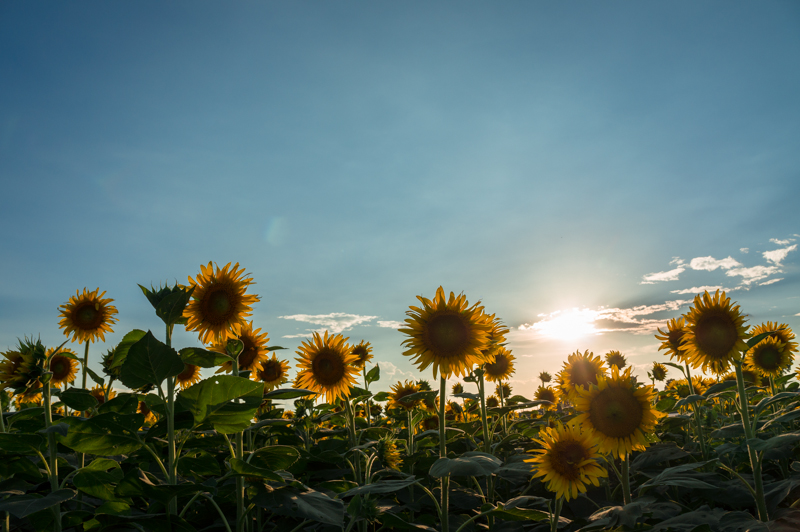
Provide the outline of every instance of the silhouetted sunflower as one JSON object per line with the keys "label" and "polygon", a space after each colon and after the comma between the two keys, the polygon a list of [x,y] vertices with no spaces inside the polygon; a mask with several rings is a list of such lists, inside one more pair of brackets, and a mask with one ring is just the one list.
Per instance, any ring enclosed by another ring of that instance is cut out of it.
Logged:
{"label": "silhouetted sunflower", "polygon": [[0,362],[0,389],[9,388],[15,390],[25,386],[31,379],[36,377],[33,373],[36,367],[35,359],[33,353],[12,350],[2,353],[5,359]]}
{"label": "silhouetted sunflower", "polygon": [[400,454],[397,448],[396,440],[390,436],[384,436],[379,439],[376,446],[376,454],[382,466],[389,469],[399,470],[400,466],[402,462]]}
{"label": "silhouetted sunflower", "polygon": [[[98,406],[104,404],[105,400],[105,395],[104,390],[100,385],[96,385],[90,389],[91,395],[97,400],[99,404]],[[108,401],[116,397],[116,393],[112,388],[108,393]]]}
{"label": "silhouetted sunflower", "polygon": [[227,339],[238,337],[247,317],[252,313],[251,305],[259,300],[258,296],[246,294],[247,287],[254,283],[236,263],[230,270],[231,262],[221,269],[210,261],[207,266],[201,266],[201,272],[196,279],[189,277],[190,286],[194,287],[192,298],[183,314],[187,318],[186,331],[198,331],[201,342],[206,343],[224,344]]}
{"label": "silhouetted sunflower", "polygon": [[560,393],[572,403],[577,397],[577,388],[588,388],[589,386],[598,382],[598,377],[605,374],[605,369],[602,361],[599,356],[595,357],[589,350],[582,354],[578,351],[568,356],[568,361],[564,363],[563,370],[557,374],[557,382]]}
{"label": "silhouetted sunflower", "polygon": [[791,366],[794,358],[789,349],[786,348],[786,344],[777,337],[769,336],[762,340],[748,351],[745,357],[745,367],[758,372],[763,375],[775,377],[781,376],[782,370]]}
{"label": "silhouetted sunflower", "polygon": [[403,382],[398,382],[390,388],[390,399],[389,408],[400,408],[407,411],[411,411],[420,404],[420,400],[405,400],[404,398],[420,391],[419,385],[407,380]]}
{"label": "silhouetted sunflower", "polygon": [[58,325],[68,337],[72,334],[72,341],[86,342],[85,341],[93,342],[97,339],[105,341],[104,334],[113,332],[110,326],[118,321],[114,316],[118,313],[116,308],[110,304],[114,299],[102,299],[106,292],[98,294],[99,288],[91,292],[84,288],[83,293],[76,291],[76,296],[71,297],[66,304],[59,306],[61,320]]}
{"label": "silhouetted sunflower", "polygon": [[575,408],[580,414],[574,419],[592,432],[602,454],[610,454],[623,460],[634,450],[643,450],[650,443],[645,434],[653,432],[658,418],[664,415],[651,405],[656,394],[651,386],[636,386],[631,378],[631,367],[621,374],[616,367],[612,367],[610,377],[600,376],[597,385],[578,390],[578,397],[575,402]]}
{"label": "silhouetted sunflower", "polygon": [[539,400],[548,401],[552,403],[552,405],[541,405],[541,407],[547,409],[556,408],[558,400],[555,391],[552,387],[547,387],[540,385],[535,392],[534,397],[535,400]]}
{"label": "silhouetted sunflower", "polygon": [[462,383],[458,382],[453,385],[451,389],[453,395],[457,394],[461,394],[465,391],[464,390]]}
{"label": "silhouetted sunflower", "polygon": [[[261,328],[253,330],[252,322],[247,322],[241,326],[238,338],[243,344],[243,348],[237,359],[238,367],[240,371],[255,371],[268,357],[268,352],[267,343],[269,339],[267,333],[261,333]],[[213,345],[209,350],[225,354],[226,352],[227,340]],[[216,373],[233,371],[232,362],[228,361],[221,365]]]}
{"label": "silhouetted sunflower", "polygon": [[663,342],[659,347],[659,351],[666,350],[671,359],[676,356],[679,362],[685,362],[685,357],[680,348],[682,344],[685,331],[685,321],[683,317],[670,319],[667,325],[667,331],[662,331],[659,327],[657,330],[659,334],[655,334],[655,338]]}
{"label": "silhouetted sunflower", "polygon": [[494,352],[494,362],[484,364],[484,375],[487,380],[497,382],[507,380],[514,372],[514,362],[515,358],[511,351],[499,346]]}
{"label": "silhouetted sunflower", "polygon": [[605,355],[606,362],[609,367],[615,367],[619,369],[623,369],[627,364],[626,357],[617,350],[612,350]]}
{"label": "silhouetted sunflower", "polygon": [[540,373],[538,378],[542,381],[543,384],[550,382],[552,380],[552,376],[547,372],[544,372],[544,371]]}
{"label": "silhouetted sunflower", "polygon": [[304,341],[296,353],[301,356],[297,360],[300,371],[298,378],[300,387],[325,394],[327,403],[332,403],[339,397],[346,398],[349,394],[350,387],[355,384],[358,371],[354,364],[356,357],[352,352],[352,348],[340,334],[331,335],[326,330],[323,337],[314,332],[311,341]]}
{"label": "silhouetted sunflower", "polygon": [[494,395],[490,395],[492,396],[487,397],[485,401],[486,403],[486,407],[489,408],[496,408],[500,406],[499,398]]}
{"label": "silhouetted sunflower", "polygon": [[652,375],[655,381],[664,381],[667,374],[667,370],[666,366],[658,362],[654,362],[652,369]]}
{"label": "silhouetted sunflower", "polygon": [[352,351],[354,355],[356,355],[357,359],[354,365],[360,369],[364,368],[365,364],[370,361],[371,361],[373,357],[372,352],[372,348],[369,342],[362,341],[353,347]]}
{"label": "silhouetted sunflower", "polygon": [[589,431],[582,431],[580,426],[573,422],[567,425],[557,423],[555,427],[545,427],[540,433],[542,438],[534,440],[544,448],[531,451],[535,456],[524,461],[533,465],[533,478],[542,477],[547,489],[568,501],[587,491],[588,484],[599,486],[599,478],[607,476],[607,471],[597,463],[601,456],[597,450]]}
{"label": "silhouetted sunflower", "polygon": [[200,367],[192,364],[184,364],[184,370],[174,378],[181,390],[185,389],[200,381],[201,377],[200,371]]}
{"label": "silhouetted sunflower", "polygon": [[79,364],[77,360],[64,355],[67,353],[77,357],[77,354],[68,348],[61,348],[58,353],[54,354],[55,348],[51,348],[47,350],[47,357],[50,361],[50,370],[53,374],[50,383],[59,388],[66,383],[70,383],[74,382],[77,372]]}
{"label": "silhouetted sunflower", "polygon": [[511,396],[512,390],[511,386],[507,383],[498,383],[495,388],[495,393],[499,398],[502,391],[502,396],[505,401]]}
{"label": "silhouetted sunflower", "polygon": [[764,333],[770,333],[770,338],[776,338],[785,344],[784,349],[789,351],[792,356],[797,352],[798,347],[798,343],[793,341],[796,337],[791,328],[786,324],[779,324],[775,322],[768,321],[759,325],[754,326],[750,332],[752,338]]}
{"label": "silhouetted sunflower", "polygon": [[733,359],[740,360],[742,354],[748,349],[745,340],[749,337],[744,324],[745,318],[740,312],[738,304],[734,306],[724,292],[717,291],[713,297],[706,291],[702,297],[697,295],[686,316],[686,326],[680,349],[688,363],[694,368],[700,368],[703,372],[713,363],[717,372],[728,365]]}
{"label": "silhouetted sunflower", "polygon": [[255,379],[264,383],[264,391],[269,392],[279,387],[288,381],[289,362],[277,359],[274,352],[271,357],[262,362],[260,368],[252,374]]}
{"label": "silhouetted sunflower", "polygon": [[440,372],[445,379],[454,374],[460,376],[469,372],[473,365],[486,361],[486,355],[482,352],[487,346],[487,339],[492,327],[483,313],[483,308],[477,304],[470,307],[464,295],[455,296],[451,291],[449,299],[445,298],[444,290],[439,287],[432,301],[418,295],[421,307],[411,307],[407,314],[409,318],[405,320],[406,327],[399,330],[410,337],[402,342],[408,348],[403,355],[410,356],[419,369],[423,370],[432,365],[434,377]]}

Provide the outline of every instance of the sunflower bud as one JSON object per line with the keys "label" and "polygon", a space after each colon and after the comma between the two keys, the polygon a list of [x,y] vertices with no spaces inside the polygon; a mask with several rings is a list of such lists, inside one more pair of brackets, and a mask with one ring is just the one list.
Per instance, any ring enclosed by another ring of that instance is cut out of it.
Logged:
{"label": "sunflower bud", "polygon": [[140,284],[139,286],[142,291],[155,310],[157,315],[164,321],[166,325],[171,326],[177,323],[186,323],[187,319],[182,316],[194,290],[194,287],[187,287],[177,283],[172,287],[166,286],[156,289],[151,285],[150,291]]}

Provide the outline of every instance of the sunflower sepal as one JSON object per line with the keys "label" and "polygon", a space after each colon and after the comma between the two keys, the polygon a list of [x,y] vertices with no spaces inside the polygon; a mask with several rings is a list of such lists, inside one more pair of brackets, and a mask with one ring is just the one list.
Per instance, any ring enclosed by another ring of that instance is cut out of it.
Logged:
{"label": "sunflower sepal", "polygon": [[151,286],[150,290],[141,285],[138,285],[155,310],[158,317],[162,319],[167,326],[172,326],[181,322],[185,324],[187,321],[183,314],[190,300],[195,287],[194,286],[188,287],[177,283],[174,287],[165,286],[157,289]]}
{"label": "sunflower sepal", "polygon": [[240,339],[232,338],[227,340],[225,347],[226,352],[231,359],[235,359],[241,354],[244,349],[244,343]]}

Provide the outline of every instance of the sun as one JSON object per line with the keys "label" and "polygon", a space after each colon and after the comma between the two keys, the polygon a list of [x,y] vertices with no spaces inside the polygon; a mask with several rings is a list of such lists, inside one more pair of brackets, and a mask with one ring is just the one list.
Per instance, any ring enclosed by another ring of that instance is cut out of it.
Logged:
{"label": "sun", "polygon": [[539,335],[551,339],[567,342],[577,340],[586,336],[599,334],[601,332],[594,326],[598,316],[598,311],[574,308],[569,310],[558,311],[545,315],[539,315],[542,319],[528,326],[523,326],[524,329],[535,331]]}

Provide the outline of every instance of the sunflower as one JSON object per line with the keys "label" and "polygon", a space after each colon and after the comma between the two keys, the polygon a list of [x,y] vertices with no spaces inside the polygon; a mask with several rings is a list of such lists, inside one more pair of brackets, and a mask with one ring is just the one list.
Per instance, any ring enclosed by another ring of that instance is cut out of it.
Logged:
{"label": "sunflower", "polygon": [[777,336],[768,336],[748,351],[745,357],[745,366],[749,369],[758,371],[761,375],[776,377],[780,376],[784,368],[791,366],[794,358],[790,350],[786,348],[786,343],[782,342]]}
{"label": "sunflower", "polygon": [[563,370],[557,374],[557,382],[559,390],[562,396],[572,402],[577,398],[577,390],[580,388],[585,388],[598,382],[598,377],[605,374],[605,369],[602,361],[599,356],[595,357],[589,350],[582,354],[578,351],[568,356],[568,361],[564,363]]}
{"label": "sunflower", "polygon": [[118,321],[114,316],[118,313],[116,308],[110,304],[114,299],[102,299],[106,292],[98,294],[99,288],[91,292],[84,288],[83,293],[76,291],[76,296],[71,297],[66,304],[59,306],[61,319],[59,326],[69,338],[72,333],[72,341],[87,342],[93,342],[97,339],[105,341],[104,334],[113,332],[110,326]]}
{"label": "sunflower", "polygon": [[498,347],[494,353],[494,362],[484,364],[485,378],[490,381],[499,382],[503,380],[507,380],[514,372],[514,362],[515,358],[510,351],[502,347]]}
{"label": "sunflower", "polygon": [[500,397],[501,393],[504,400],[508,399],[511,395],[512,390],[511,386],[507,383],[498,383],[495,388],[495,392],[498,397]]}
{"label": "sunflower", "polygon": [[264,383],[264,391],[269,392],[279,387],[288,381],[289,363],[286,361],[277,359],[273,352],[272,359],[268,358],[262,362],[260,368],[250,375],[255,379]]}
{"label": "sunflower", "polygon": [[50,370],[53,374],[50,382],[57,387],[61,387],[66,383],[70,383],[74,382],[77,372],[79,364],[77,359],[65,356],[61,353],[67,353],[77,357],[75,352],[67,348],[62,348],[57,354],[53,354],[56,348],[49,348],[46,355],[50,362]]}
{"label": "sunflower", "polygon": [[667,324],[667,331],[663,331],[659,328],[656,329],[659,334],[655,335],[656,339],[661,340],[662,344],[659,347],[659,351],[666,350],[671,359],[676,356],[679,362],[685,362],[685,356],[680,349],[684,338],[685,328],[685,321],[683,317],[670,319]]}
{"label": "sunflower", "polygon": [[616,367],[619,369],[623,369],[627,364],[626,357],[617,350],[612,350],[605,355],[606,362],[609,367]]}
{"label": "sunflower", "polygon": [[480,351],[487,362],[489,362],[493,360],[496,350],[502,346],[506,342],[505,335],[509,333],[509,330],[495,314],[484,314],[484,319],[491,326],[486,339],[485,347]]}
{"label": "sunflower", "polygon": [[577,423],[573,422],[567,425],[557,424],[553,427],[544,428],[541,433],[541,439],[534,440],[544,448],[531,451],[537,455],[524,461],[533,464],[534,478],[543,476],[548,490],[556,493],[557,498],[563,497],[568,501],[572,498],[577,498],[579,493],[585,493],[589,483],[599,487],[599,478],[607,476],[606,470],[597,463],[600,457],[589,431],[583,431]]}
{"label": "sunflower", "polygon": [[370,361],[371,361],[373,357],[372,352],[372,348],[369,342],[361,341],[360,343],[352,347],[352,353],[358,357],[354,365],[360,369],[364,368],[365,364]]}
{"label": "sunflower", "polygon": [[540,405],[546,409],[555,408],[557,404],[557,397],[555,391],[552,387],[540,385],[537,389],[534,394],[534,399],[539,400],[548,401],[552,403],[552,405]]}
{"label": "sunflower", "polygon": [[36,367],[35,358],[32,352],[27,351],[23,352],[13,350],[2,353],[5,359],[0,364],[0,389],[10,388],[16,390],[21,388],[28,384],[35,375],[33,374]]}
{"label": "sunflower", "polygon": [[349,388],[355,384],[358,371],[354,364],[356,359],[349,344],[345,343],[347,339],[340,334],[331,335],[326,330],[323,337],[314,332],[311,341],[303,341],[299,351],[295,351],[301,357],[296,359],[298,363],[297,367],[301,370],[298,376],[300,387],[320,393],[325,393],[327,403],[333,403],[338,397],[345,398],[349,395]]}
{"label": "sunflower", "polygon": [[181,390],[188,388],[201,380],[200,371],[200,367],[192,364],[186,364],[185,362],[183,371],[175,377],[176,384],[178,384]]}
{"label": "sunflower", "polygon": [[618,368],[612,367],[610,376],[600,376],[598,384],[587,389],[580,389],[575,404],[576,410],[581,413],[574,419],[593,433],[593,437],[599,443],[599,451],[604,454],[610,453],[624,460],[634,450],[644,450],[649,443],[645,435],[654,431],[658,418],[664,415],[651,405],[656,394],[651,386],[636,386],[630,375],[631,371],[630,367],[621,375]]}
{"label": "sunflower", "polygon": [[460,394],[464,393],[464,389],[462,383],[458,382],[453,385],[451,389],[453,395]]}
{"label": "sunflower", "polygon": [[151,410],[144,401],[138,401],[137,412],[143,415],[145,419],[145,423],[151,425],[155,424],[157,421],[157,417],[155,413],[151,411]]}
{"label": "sunflower", "polygon": [[[98,401],[99,405],[104,404],[105,400],[105,392],[104,388],[96,384],[94,387],[90,389],[90,394]],[[116,392],[112,389],[108,391],[108,399],[109,401],[116,396]]]}
{"label": "sunflower", "polygon": [[666,366],[658,362],[654,362],[652,369],[652,375],[653,379],[660,382],[665,380],[667,374],[667,370]]}
{"label": "sunflower", "polygon": [[748,350],[745,340],[749,337],[744,324],[745,318],[741,313],[738,305],[734,306],[724,292],[717,290],[713,298],[707,291],[701,296],[696,296],[692,306],[686,316],[686,326],[680,349],[686,361],[694,368],[699,368],[703,371],[714,362],[716,371],[728,366],[732,359],[740,360],[741,354]]}
{"label": "sunflower", "polygon": [[35,406],[43,406],[43,396],[39,387],[38,391],[29,391],[15,395],[13,401],[16,410],[18,411],[24,408]]}
{"label": "sunflower", "polygon": [[770,333],[769,337],[776,338],[785,344],[784,350],[788,350],[792,356],[797,352],[798,347],[798,343],[793,341],[795,339],[795,335],[788,324],[779,324],[768,321],[768,322],[755,326],[751,329],[750,334],[754,337],[764,333]]}
{"label": "sunflower", "polygon": [[482,307],[477,304],[469,307],[466,298],[463,294],[457,297],[451,291],[449,299],[445,298],[444,290],[439,287],[432,301],[418,295],[419,301],[423,304],[420,308],[411,306],[407,314],[409,318],[405,320],[407,327],[399,330],[410,337],[402,342],[408,348],[403,354],[407,356],[412,356],[419,369],[423,370],[433,364],[434,379],[439,371],[445,379],[454,374],[458,376],[468,373],[473,365],[487,361],[485,351],[492,325],[482,311]]}
{"label": "sunflower", "polygon": [[191,299],[183,315],[187,320],[186,331],[198,331],[200,339],[205,344],[213,343],[224,344],[226,339],[237,337],[245,324],[245,320],[252,312],[251,305],[259,300],[258,296],[245,294],[247,288],[253,281],[237,263],[229,270],[231,262],[221,269],[209,262],[207,266],[201,266],[201,272],[196,279],[189,277],[190,286],[194,287]]}
{"label": "sunflower", "polygon": [[542,372],[540,373],[538,378],[542,381],[543,384],[546,383],[550,382],[552,379],[552,375],[547,372]]}
{"label": "sunflower", "polygon": [[284,411],[281,417],[284,419],[289,420],[293,420],[295,416],[295,415],[294,411],[290,410],[286,410],[288,411]]}
{"label": "sunflower", "polygon": [[[261,328],[253,330],[252,322],[246,322],[241,326],[238,338],[244,345],[242,350],[237,359],[238,367],[240,371],[255,371],[262,363],[268,359],[268,352],[267,343],[269,339],[267,333],[260,334]],[[213,345],[209,350],[224,354],[226,353],[227,339]],[[227,361],[216,372],[232,372],[232,361]]]}
{"label": "sunflower", "polygon": [[397,448],[396,440],[390,436],[384,436],[379,439],[376,446],[376,451],[377,457],[384,468],[399,470],[400,466],[402,462],[400,454]]}
{"label": "sunflower", "polygon": [[403,382],[398,382],[390,388],[390,399],[389,408],[400,408],[407,411],[411,411],[420,404],[420,400],[404,400],[404,398],[420,391],[419,385],[407,380]]}
{"label": "sunflower", "polygon": [[494,395],[490,395],[492,396],[487,397],[485,401],[487,409],[488,408],[496,408],[500,406],[500,403],[498,397]]}

